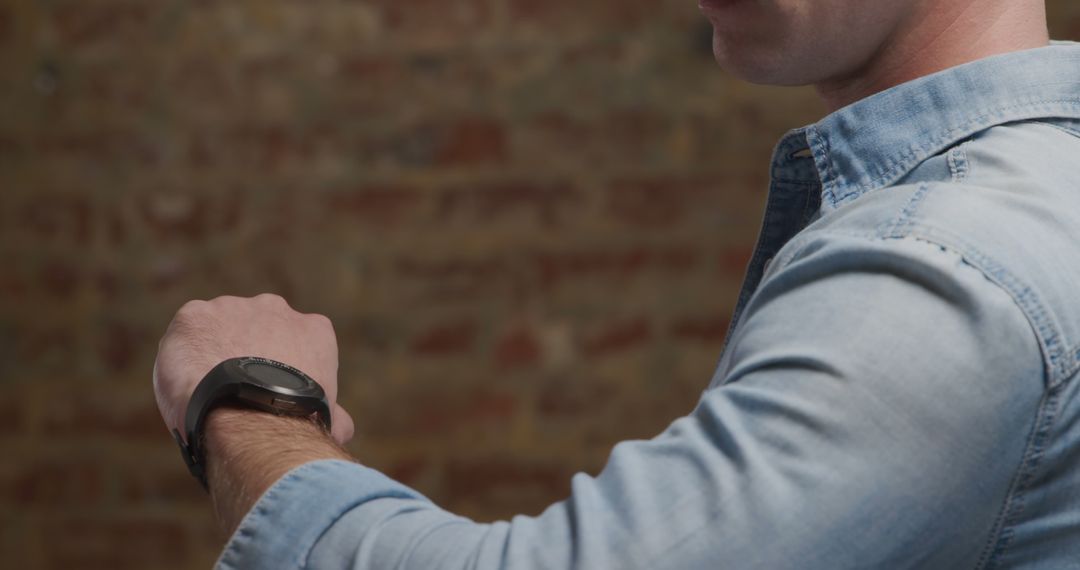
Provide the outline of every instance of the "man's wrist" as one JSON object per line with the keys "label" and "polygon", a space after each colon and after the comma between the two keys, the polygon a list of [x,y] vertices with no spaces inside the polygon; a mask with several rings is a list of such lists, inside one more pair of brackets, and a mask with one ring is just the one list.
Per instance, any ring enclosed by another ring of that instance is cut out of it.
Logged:
{"label": "man's wrist", "polygon": [[335,442],[316,420],[304,417],[280,416],[256,410],[227,407],[221,407],[210,411],[205,426],[205,446],[209,488],[215,509],[223,526],[230,534],[262,494],[288,472],[308,462],[326,459],[352,460],[351,456]]}

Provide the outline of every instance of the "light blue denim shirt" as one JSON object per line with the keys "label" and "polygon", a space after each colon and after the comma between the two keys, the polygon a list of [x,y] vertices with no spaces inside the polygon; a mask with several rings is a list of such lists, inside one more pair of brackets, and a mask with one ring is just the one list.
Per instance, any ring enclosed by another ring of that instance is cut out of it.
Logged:
{"label": "light blue denim shirt", "polygon": [[1058,43],[1049,47],[988,58],[889,89],[786,135],[775,152],[765,219],[717,371],[695,409],[652,440],[620,443],[600,476],[575,475],[570,496],[535,516],[482,525],[444,511],[416,492],[367,467],[340,461],[313,462],[294,470],[272,487],[243,521],[219,560],[219,568],[252,569],[480,569],[513,568],[655,569],[1080,568],[1080,201],[1080,44]]}

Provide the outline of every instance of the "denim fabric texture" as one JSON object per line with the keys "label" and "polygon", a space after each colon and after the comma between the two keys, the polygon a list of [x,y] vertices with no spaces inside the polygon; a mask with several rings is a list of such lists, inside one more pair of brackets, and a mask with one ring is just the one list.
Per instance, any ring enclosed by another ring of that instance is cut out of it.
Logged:
{"label": "denim fabric texture", "polygon": [[242,523],[220,558],[218,568],[583,569],[899,569],[1080,568],[1080,126],[1080,45],[1057,41],[1051,46],[984,59],[897,86],[786,135],[776,148],[764,221],[715,374],[694,410],[652,440],[620,443],[599,476],[575,475],[570,496],[535,516],[482,525],[444,511],[416,492],[367,467],[340,461],[319,461],[296,468],[269,490]]}

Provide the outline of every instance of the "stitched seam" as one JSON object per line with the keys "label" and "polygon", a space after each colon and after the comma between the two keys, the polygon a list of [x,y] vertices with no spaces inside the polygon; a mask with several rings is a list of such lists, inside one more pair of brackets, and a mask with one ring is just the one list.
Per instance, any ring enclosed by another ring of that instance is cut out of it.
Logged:
{"label": "stitched seam", "polygon": [[1051,127],[1061,131],[1071,136],[1076,137],[1080,137],[1080,130],[1076,129],[1063,125],[1053,123],[1045,121],[1033,121],[1045,126]]}
{"label": "stitched seam", "polygon": [[1015,474],[1008,493],[993,527],[996,531],[991,533],[975,567],[980,570],[994,567],[1006,554],[1016,535],[1015,526],[1024,512],[1026,504],[1026,492],[1040,465],[1045,453],[1051,430],[1057,418],[1058,404],[1064,383],[1057,389],[1051,389],[1044,398],[1037,413],[1038,420],[1029,437],[1020,467]]}
{"label": "stitched seam", "polygon": [[[1033,329],[1044,356],[1043,361],[1046,375],[1047,389],[1056,389],[1080,370],[1080,360],[1075,360],[1066,364],[1061,361],[1070,356],[1080,359],[1080,344],[1066,350],[1062,350],[1062,336],[1053,325],[1048,311],[1035,294],[1033,289],[991,258],[965,241],[937,228],[909,221],[898,224],[891,224],[892,233],[822,230],[830,235],[882,240],[910,238],[920,240],[956,252],[964,262],[980,271],[987,279],[1006,292],[1025,315]],[[774,258],[773,269],[781,270],[803,251],[807,243],[821,234],[808,234],[789,242],[792,251],[782,257]],[[944,241],[932,237],[936,232],[948,239]],[[908,205],[922,201],[913,196]],[[905,217],[902,213],[897,219],[901,220]]]}
{"label": "stitched seam", "polygon": [[903,237],[910,233],[910,231],[914,224],[914,217],[919,207],[928,194],[930,186],[926,183],[922,183],[917,188],[904,207],[893,220],[883,225],[878,235],[879,238],[892,237]]}
{"label": "stitched seam", "polygon": [[[961,247],[955,247],[969,264],[979,268],[986,277],[1007,291],[1028,317],[1037,334],[1040,345],[1044,352],[1049,375],[1048,387],[1052,387],[1069,377],[1080,365],[1080,344],[1073,348],[1063,347],[1062,334],[1053,326],[1049,312],[1037,297],[1031,287],[991,258],[962,238],[949,231],[922,223],[917,225],[913,215],[927,193],[929,185],[923,182],[893,223],[885,223],[879,237],[903,237],[914,233],[917,226],[926,241],[947,245],[929,237],[935,234],[942,236]],[[1071,363],[1064,361],[1072,355]]]}
{"label": "stitched seam", "polygon": [[1050,374],[1049,387],[1053,388],[1070,377],[1069,370],[1075,370],[1075,363],[1065,363],[1063,357],[1071,356],[1062,346],[1062,334],[1053,325],[1049,312],[1036,295],[1032,287],[965,240],[948,231],[934,227],[922,226],[923,230],[945,236],[962,247],[964,257],[972,260],[974,265],[980,268],[987,277],[1009,291],[1018,305],[1025,309],[1038,333],[1040,342],[1045,350],[1047,363]]}
{"label": "stitched seam", "polygon": [[948,151],[947,161],[951,176],[952,182],[957,183],[963,182],[967,177],[969,167],[966,152],[961,144]]}
{"label": "stitched seam", "polygon": [[[767,201],[758,238],[754,248],[754,252],[747,267],[737,301],[722,347],[721,354],[725,353],[730,340],[735,332],[746,306],[754,295],[750,294],[744,301],[742,297],[748,284],[749,270],[757,264],[764,256],[762,248],[765,238],[765,230],[770,227],[772,221],[776,215],[776,206],[771,201]],[[777,182],[775,180],[769,187],[769,196],[772,197]],[[760,279],[755,289],[760,287]],[[763,271],[761,277],[765,276]]]}
{"label": "stitched seam", "polygon": [[[1045,308],[1035,295],[1033,290],[1006,269],[962,239],[957,238],[948,232],[921,224],[916,225],[912,219],[916,206],[923,199],[916,195],[911,198],[906,206],[892,223],[884,224],[893,234],[884,236],[860,232],[831,230],[827,233],[860,238],[875,237],[882,241],[889,239],[912,239],[925,242],[958,254],[965,264],[975,269],[1008,295],[1027,318],[1045,355],[1043,359],[1043,370],[1046,392],[1038,409],[1020,461],[1009,483],[1008,491],[996,516],[975,568],[983,570],[993,567],[1007,554],[1016,534],[1016,526],[1025,511],[1027,496],[1032,481],[1040,469],[1058,414],[1061,394],[1078,368],[1079,361],[1068,368],[1073,371],[1063,376],[1055,376],[1061,372],[1056,347],[1060,346],[1059,335],[1052,325]],[[814,236],[808,235],[792,244],[793,250],[783,258],[784,265],[790,263]],[[934,233],[944,236],[945,241],[926,235]],[[1076,351],[1076,358],[1080,359],[1080,351]]]}
{"label": "stitched seam", "polygon": [[[1015,526],[1024,511],[1026,503],[1026,491],[1041,465],[1053,425],[1057,417],[1058,405],[1065,383],[1048,388],[1035,415],[1035,422],[1025,444],[1023,455],[1009,483],[1008,490],[992,526],[975,568],[984,569],[994,564],[1006,554],[1015,536]],[[1024,306],[1017,302],[1010,289],[991,277],[986,268],[971,262],[965,251],[929,238],[914,234],[881,237],[881,241],[911,239],[932,245],[960,256],[963,263],[981,273],[993,284],[1012,298],[1021,312],[1027,314]],[[1049,373],[1044,359],[1044,374]]]}
{"label": "stitched seam", "polygon": [[829,205],[836,207],[834,188],[837,183],[834,171],[830,144],[827,138],[820,133],[816,127],[809,127],[808,132],[813,132],[813,136],[807,138],[811,145],[817,151],[813,153],[815,157],[815,167],[817,161],[816,156],[822,156],[825,168],[825,180],[821,180],[823,198],[828,199]]}
{"label": "stitched seam", "polygon": [[[1015,536],[1015,526],[1023,513],[1026,503],[1026,492],[1041,464],[1054,422],[1057,417],[1057,405],[1066,382],[1057,383],[1047,380],[1047,392],[1036,413],[1036,421],[1027,439],[1023,456],[1010,482],[1006,495],[975,568],[984,569],[994,564],[1006,554]],[[996,272],[971,261],[968,252],[927,237],[913,234],[887,236],[881,239],[915,239],[958,254],[965,264],[978,271],[997,287],[1010,296],[1023,314],[1028,315],[1027,307],[1015,297],[1012,290],[993,276],[999,272],[1009,273],[976,250],[976,256],[998,268]],[[1053,371],[1044,360],[1044,374],[1052,375]],[[1025,287],[1025,292],[1030,292],[1030,288]],[[917,202],[913,196],[912,203]]]}
{"label": "stitched seam", "polygon": [[[956,133],[969,130],[975,125],[986,121],[996,115],[1012,111],[1034,109],[1041,106],[1054,105],[1061,105],[1080,108],[1080,99],[1053,99],[1049,100],[1038,100],[986,110],[964,122],[950,128],[922,145],[912,145],[896,159],[889,162],[885,171],[865,182],[857,185],[854,190],[836,198],[835,202],[839,202],[863,192],[868,188],[878,185],[884,180],[895,176],[897,172],[909,167],[913,163],[921,162],[919,155],[928,153],[930,149],[939,146],[945,141],[951,138],[955,138]],[[1009,122],[1015,122],[1033,119],[1018,118],[993,125],[984,125],[988,128]],[[831,173],[831,154],[828,158]]]}
{"label": "stitched seam", "polygon": [[[977,268],[990,280],[1006,291],[1027,316],[1031,325],[1035,329],[1040,346],[1044,353],[1044,362],[1047,368],[1049,389],[1055,387],[1080,370],[1080,343],[1071,346],[1065,343],[1063,335],[1053,324],[1049,311],[1038,297],[1032,287],[973,245],[951,232],[916,221],[913,216],[929,192],[929,185],[923,183],[894,220],[882,224],[878,232],[865,234],[881,239],[889,237],[896,238],[918,235],[920,239],[958,251],[967,263]],[[774,269],[783,268],[795,258],[808,241],[814,238],[815,234],[806,234],[799,239],[793,239],[789,244],[791,249],[790,253],[773,261]],[[863,233],[828,230],[832,235],[847,235],[857,237]],[[933,235],[943,236],[944,241],[933,239]]]}
{"label": "stitched seam", "polygon": [[[892,161],[886,171],[866,183],[866,185],[875,185],[884,179],[894,175],[896,171],[904,168],[914,160],[917,155],[927,152],[932,148],[939,145],[945,140],[954,137],[957,132],[968,130],[973,126],[1002,113],[1021,110],[1034,109],[1040,106],[1059,104],[1080,106],[1080,99],[1054,99],[1032,101],[981,111],[976,115],[964,122],[952,127],[921,145],[912,144],[899,158]],[[987,128],[998,125],[986,125]],[[1025,119],[1015,119],[1020,122]],[[846,195],[840,199],[848,197]]]}
{"label": "stitched seam", "polygon": [[[910,238],[933,244],[956,252],[964,262],[980,271],[987,279],[1006,292],[1027,318],[1036,335],[1037,340],[1043,353],[1044,371],[1047,376],[1047,389],[1051,390],[1067,383],[1068,379],[1080,371],[1080,360],[1076,360],[1063,364],[1063,358],[1072,357],[1080,359],[1080,343],[1067,350],[1062,349],[1062,336],[1053,325],[1048,311],[1036,295],[1033,289],[991,258],[965,241],[948,232],[923,224],[915,224],[910,222],[903,225],[904,232],[883,235],[879,233],[833,230],[821,230],[829,235],[882,240]],[[774,260],[774,268],[781,270],[803,251],[807,243],[821,234],[806,234],[797,240],[793,239],[789,244],[791,252]],[[935,239],[932,234],[939,234],[947,240]]]}
{"label": "stitched seam", "polygon": [[[904,233],[894,233],[887,237],[904,237],[908,235],[951,249],[960,254],[966,263],[978,269],[988,279],[1007,292],[1027,317],[1031,326],[1035,329],[1037,339],[1044,354],[1044,363],[1047,374],[1047,389],[1053,389],[1064,383],[1078,368],[1076,361],[1064,362],[1068,357],[1075,355],[1080,358],[1080,352],[1063,348],[1062,335],[1053,325],[1049,312],[1036,295],[1032,287],[1020,279],[993,259],[966,241],[945,230],[923,224],[916,225],[909,221],[904,229],[894,225],[894,230],[905,229]],[[946,241],[933,239],[933,233],[946,237]],[[917,229],[920,235],[913,235]]]}

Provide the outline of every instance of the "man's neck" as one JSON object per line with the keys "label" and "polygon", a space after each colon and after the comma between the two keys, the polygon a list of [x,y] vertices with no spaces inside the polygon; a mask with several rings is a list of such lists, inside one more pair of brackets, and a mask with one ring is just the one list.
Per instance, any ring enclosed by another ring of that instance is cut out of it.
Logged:
{"label": "man's neck", "polygon": [[818,83],[815,87],[830,110],[835,110],[888,88],[952,67],[994,55],[1045,46],[1049,41],[1043,0],[959,0],[948,2],[924,2],[864,66],[852,74]]}

